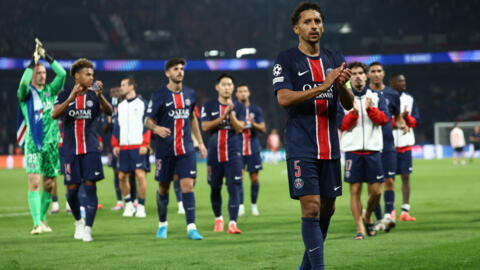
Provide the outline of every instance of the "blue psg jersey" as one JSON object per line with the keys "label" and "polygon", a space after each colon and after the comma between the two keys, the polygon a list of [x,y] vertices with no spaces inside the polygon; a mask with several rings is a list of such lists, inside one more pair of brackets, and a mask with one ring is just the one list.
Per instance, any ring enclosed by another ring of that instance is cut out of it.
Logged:
{"label": "blue psg jersey", "polygon": [[[94,91],[88,90],[85,94],[77,96],[74,101],[70,102],[66,110],[63,115],[63,125],[64,135],[62,149],[64,155],[79,155],[94,152],[99,152],[99,143],[97,130],[98,126],[97,118],[100,116],[100,103],[98,98]],[[58,94],[55,104],[61,104],[66,100],[71,92],[63,91]]]}
{"label": "blue psg jersey", "polygon": [[382,127],[383,139],[383,146],[384,144],[383,151],[385,152],[392,151],[396,151],[394,143],[393,131],[392,122],[392,116],[397,116],[400,112],[400,96],[398,92],[387,86],[383,90],[378,92],[382,94],[385,100],[387,105],[387,109],[385,112],[389,119],[388,123]]}
{"label": "blue psg jersey", "polygon": [[172,92],[165,86],[154,93],[153,94],[149,103],[146,116],[156,121],[156,124],[170,129],[171,135],[165,138],[155,135],[155,149],[156,155],[164,157],[169,156],[179,156],[194,151],[193,141],[191,137],[190,116],[195,106],[195,94],[194,90],[185,86],[178,92]]}
{"label": "blue psg jersey", "polygon": [[242,155],[247,156],[261,151],[261,146],[257,135],[258,131],[251,125],[250,118],[253,116],[254,123],[260,123],[265,122],[263,116],[261,108],[251,103],[250,106],[246,108],[245,115],[245,125],[244,129],[242,133]]}
{"label": "blue psg jersey", "polygon": [[[335,82],[331,88],[314,98],[300,104],[287,107],[286,110],[288,115],[285,132],[285,143],[287,158],[296,158],[300,157],[318,159],[340,159],[339,143],[336,119],[338,90]],[[276,94],[279,89],[286,89],[296,91],[304,91],[321,85],[330,71],[345,62],[344,56],[337,52],[329,49],[321,48],[319,56],[315,57],[308,56],[302,53],[299,49],[295,47],[279,53],[273,67],[273,87]]]}
{"label": "blue psg jersey", "polygon": [[[227,116],[227,119],[223,120],[219,126],[209,132],[210,136],[208,144],[208,159],[212,160],[215,156],[218,162],[224,162],[228,161],[235,156],[241,156],[241,144],[242,138],[241,134],[237,134],[232,127],[229,116]],[[206,103],[202,108],[201,117],[201,121],[211,121],[216,119],[223,115],[227,107],[227,104],[221,104],[216,98]],[[237,119],[241,121],[245,121],[245,106],[237,101],[233,100],[234,106],[233,111]]]}

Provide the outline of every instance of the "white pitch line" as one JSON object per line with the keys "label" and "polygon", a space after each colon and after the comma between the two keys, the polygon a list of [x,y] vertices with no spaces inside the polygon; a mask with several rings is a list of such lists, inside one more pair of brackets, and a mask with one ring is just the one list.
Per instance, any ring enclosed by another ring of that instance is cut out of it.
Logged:
{"label": "white pitch line", "polygon": [[22,216],[26,216],[30,215],[30,212],[21,212],[19,213],[14,213],[0,214],[0,218],[11,217]]}

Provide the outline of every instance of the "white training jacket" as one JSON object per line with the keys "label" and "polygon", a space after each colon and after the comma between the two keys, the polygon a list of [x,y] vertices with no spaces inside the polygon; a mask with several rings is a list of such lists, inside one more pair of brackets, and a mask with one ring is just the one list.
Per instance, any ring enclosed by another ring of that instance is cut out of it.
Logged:
{"label": "white training jacket", "polygon": [[146,101],[138,96],[130,100],[124,99],[118,106],[118,120],[117,122],[119,126],[119,146],[129,146],[142,145],[144,138],[144,122],[147,105]]}
{"label": "white training jacket", "polygon": [[461,128],[457,127],[456,127],[452,129],[450,133],[450,143],[453,149],[454,148],[464,147],[466,143],[465,144],[465,139],[463,130]]}
{"label": "white training jacket", "polygon": [[[413,146],[415,143],[415,137],[413,128],[409,124],[409,128],[407,133],[403,135],[403,131],[400,129],[394,127],[393,132],[395,147],[400,147]],[[419,117],[418,109],[415,102],[414,97],[404,91],[400,96],[400,113],[404,112],[406,109],[409,113],[409,117],[413,117],[418,123]],[[408,126],[409,121],[406,119]]]}
{"label": "white training jacket", "polygon": [[[365,107],[367,97],[372,98],[372,103],[371,107],[375,107],[383,113],[382,117],[386,120],[382,125],[384,125],[388,122],[388,118],[385,113],[386,111],[386,103],[384,97],[378,92],[370,89],[366,87],[360,92],[353,90],[354,96],[354,101],[359,105],[359,111],[358,118],[352,128],[341,131],[341,137],[340,142],[342,151],[346,152],[359,151],[381,151],[383,148],[383,137],[381,125],[375,124],[369,116]],[[337,122],[341,125],[343,121],[347,121],[353,114],[348,114],[354,110],[345,110],[339,103],[337,114]]]}

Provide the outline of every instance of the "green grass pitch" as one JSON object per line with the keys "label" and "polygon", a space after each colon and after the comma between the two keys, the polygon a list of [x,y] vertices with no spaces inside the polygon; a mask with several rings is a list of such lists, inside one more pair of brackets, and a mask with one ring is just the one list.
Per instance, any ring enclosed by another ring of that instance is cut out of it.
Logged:
{"label": "green grass pitch", "polygon": [[[239,228],[244,232],[240,235],[213,232],[214,219],[210,205],[205,165],[200,163],[198,167],[199,174],[195,190],[197,210],[197,224],[199,231],[205,238],[201,241],[192,241],[187,239],[184,215],[178,215],[176,200],[172,188],[168,217],[169,226],[168,239],[162,240],[154,238],[158,223],[155,200],[156,183],[152,173],[148,174],[147,219],[123,218],[120,213],[109,210],[115,203],[111,168],[105,167],[106,179],[98,184],[99,201],[105,208],[98,211],[93,230],[94,242],[86,243],[73,239],[73,217],[64,212],[65,201],[64,196],[63,177],[58,178],[61,213],[48,216],[48,221],[54,232],[31,237],[32,221],[28,213],[26,175],[24,170],[0,170],[0,269],[298,269],[304,250],[300,232],[300,217],[299,202],[289,199],[285,162],[278,165],[265,164],[260,176],[261,185],[258,205],[262,216],[254,217],[248,213],[250,205],[250,193],[248,176],[244,183],[247,215],[238,219]],[[325,248],[325,261],[327,269],[480,269],[480,159],[473,163],[466,166],[453,166],[450,160],[415,160],[412,177],[411,214],[417,218],[416,222],[398,222],[396,228],[389,233],[381,232],[375,237],[368,237],[363,241],[354,241],[355,228],[349,205],[348,185],[343,186],[344,195],[338,198],[336,212],[332,220]],[[396,210],[400,213],[401,197],[401,180],[396,178]],[[223,215],[228,220],[227,202],[228,197],[224,188],[223,197]]]}

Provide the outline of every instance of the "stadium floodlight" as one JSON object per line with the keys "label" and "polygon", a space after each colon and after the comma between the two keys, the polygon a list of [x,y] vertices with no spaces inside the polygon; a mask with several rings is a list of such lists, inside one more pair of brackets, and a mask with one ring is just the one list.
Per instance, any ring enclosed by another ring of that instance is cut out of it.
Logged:
{"label": "stadium floodlight", "polygon": [[350,24],[349,23],[345,23],[339,30],[339,33],[344,34],[348,34],[352,32],[352,28]]}
{"label": "stadium floodlight", "polygon": [[225,52],[220,50],[214,49],[212,50],[208,50],[204,52],[204,56],[207,57],[220,57],[218,56],[222,57],[225,56]]}
{"label": "stadium floodlight", "polygon": [[241,48],[243,49],[238,49],[236,52],[236,58],[240,58],[245,55],[249,55],[256,54],[257,51],[256,48]]}

